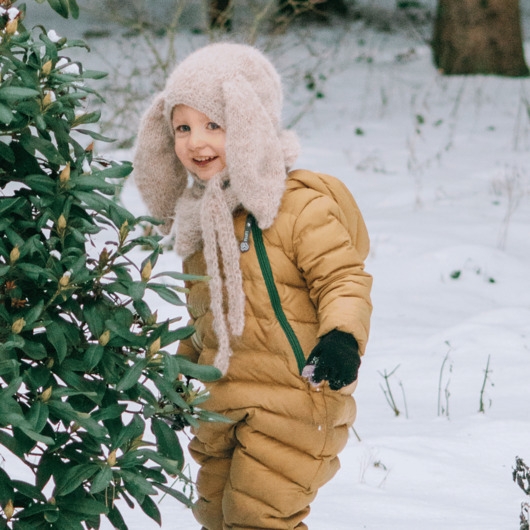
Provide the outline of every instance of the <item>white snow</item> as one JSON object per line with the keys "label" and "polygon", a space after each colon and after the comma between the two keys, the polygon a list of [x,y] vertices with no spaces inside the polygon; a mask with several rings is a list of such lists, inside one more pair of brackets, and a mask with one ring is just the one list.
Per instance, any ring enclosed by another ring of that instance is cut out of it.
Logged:
{"label": "white snow", "polygon": [[[410,31],[382,32],[357,21],[342,31],[340,44],[330,28],[311,28],[311,46],[328,52],[328,58],[316,67],[315,75],[324,74],[322,94],[295,125],[304,149],[297,166],[336,175],[346,183],[360,205],[371,235],[372,249],[366,267],[374,275],[372,331],[357,390],[358,418],[348,444],[341,456],[342,470],[319,494],[307,522],[311,530],[470,530],[505,530],[518,528],[521,501],[529,500],[511,478],[516,455],[530,463],[530,180],[528,164],[530,145],[530,80],[489,76],[443,77],[433,68],[429,47]],[[166,496],[159,506],[163,515],[163,528],[179,530],[198,528],[189,510]],[[307,63],[306,47],[289,47],[289,33],[277,63],[282,66]],[[133,512],[121,503],[130,530],[157,527],[137,507]],[[137,214],[145,210],[131,181],[127,183],[123,195],[126,205]],[[180,269],[180,261],[169,251],[161,257],[156,270]],[[400,415],[396,416],[384,397],[384,376],[395,370],[387,380]],[[299,114],[295,92],[289,92],[286,113],[291,118]],[[157,301],[160,318],[175,315],[175,309]],[[185,33],[179,37],[185,47],[204,38]],[[296,93],[307,96],[303,85]]]}
{"label": "white snow", "polygon": [[62,69],[62,72],[74,75],[79,75],[80,73],[79,65],[74,63],[71,63],[64,57],[58,60],[57,63],[55,67],[57,69]]}
{"label": "white snow", "polygon": [[9,20],[13,20],[18,16],[19,16],[20,11],[15,7],[11,7],[7,9]]}
{"label": "white snow", "polygon": [[49,30],[47,33],[48,38],[53,42],[55,43],[59,41],[61,38],[57,33],[55,30]]}

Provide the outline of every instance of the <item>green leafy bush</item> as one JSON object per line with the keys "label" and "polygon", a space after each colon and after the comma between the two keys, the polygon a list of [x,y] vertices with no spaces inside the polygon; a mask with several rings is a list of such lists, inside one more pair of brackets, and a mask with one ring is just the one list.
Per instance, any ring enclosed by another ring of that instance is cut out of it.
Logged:
{"label": "green leafy bush", "polygon": [[[221,375],[214,367],[198,366],[165,351],[165,347],[194,333],[192,327],[171,328],[177,319],[160,322],[145,300],[146,291],[154,291],[166,302],[182,306],[178,287],[163,283],[160,278],[183,280],[185,276],[178,273],[152,273],[161,249],[158,236],[145,234],[139,229],[148,218],[138,218],[121,206],[115,196],[120,182],[131,172],[131,164],[96,159],[91,140],[103,138],[85,126],[98,122],[100,113],[86,111],[88,98],[99,97],[86,83],[104,74],[83,69],[82,64],[71,62],[65,54],[71,46],[85,46],[81,41],[69,42],[40,27],[30,33],[22,26],[23,11],[1,7],[0,14],[0,461],[11,465],[0,466],[0,527],[19,530],[100,528],[101,516],[106,516],[115,528],[127,529],[119,507],[122,499],[131,507],[138,504],[147,515],[160,524],[160,513],[152,497],[163,492],[189,505],[192,489],[183,471],[184,457],[175,429],[197,422],[199,418],[209,421],[222,420],[197,408],[208,396],[188,379],[212,380]],[[76,6],[75,1],[50,0],[52,7]],[[142,264],[134,264],[141,248],[146,250]]]}

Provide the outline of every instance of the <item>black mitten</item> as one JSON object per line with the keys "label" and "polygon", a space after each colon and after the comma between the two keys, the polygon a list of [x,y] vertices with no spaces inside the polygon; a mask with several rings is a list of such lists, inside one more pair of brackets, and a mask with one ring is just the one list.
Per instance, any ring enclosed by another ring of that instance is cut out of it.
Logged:
{"label": "black mitten", "polygon": [[358,349],[358,343],[352,334],[336,330],[333,330],[321,337],[319,342],[315,347],[307,360],[306,365],[315,365],[312,377],[312,382],[319,382],[323,380],[327,380],[332,390],[337,390],[350,384],[357,379],[358,371],[361,361]]}

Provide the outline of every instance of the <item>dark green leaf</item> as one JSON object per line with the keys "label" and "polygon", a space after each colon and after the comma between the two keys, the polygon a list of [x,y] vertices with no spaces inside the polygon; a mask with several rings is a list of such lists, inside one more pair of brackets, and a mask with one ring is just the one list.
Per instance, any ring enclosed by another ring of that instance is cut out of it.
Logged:
{"label": "dark green leaf", "polygon": [[11,479],[4,469],[0,467],[0,505],[4,507],[8,500],[14,500],[14,490]]}
{"label": "dark green leaf", "polygon": [[115,282],[111,282],[107,284],[104,285],[104,289],[109,293],[119,293],[128,296],[129,294],[129,290],[128,286],[125,282],[117,281]]}
{"label": "dark green leaf", "polygon": [[91,130],[85,129],[77,129],[75,130],[79,133],[85,134],[96,140],[100,141],[109,142],[113,142],[116,140],[109,137],[107,137],[101,134]]}
{"label": "dark green leaf", "polygon": [[76,0],[68,0],[68,2],[69,8],[73,18],[76,19],[79,17],[79,8],[77,3]]}
{"label": "dark green leaf", "polygon": [[161,335],[161,342],[162,348],[177,341],[187,339],[195,333],[195,328],[192,326],[187,326],[171,331],[164,331]]}
{"label": "dark green leaf", "polygon": [[145,514],[149,516],[153,520],[160,526],[162,525],[161,516],[160,512],[158,508],[154,502],[149,496],[145,496],[144,500],[140,505]]}
{"label": "dark green leaf", "polygon": [[42,365],[36,365],[26,371],[24,375],[25,379],[25,383],[35,392],[41,387],[48,386],[50,377],[50,370],[46,367]]}
{"label": "dark green leaf", "polygon": [[75,410],[70,403],[61,401],[56,399],[51,399],[47,404],[51,412],[65,423],[68,424],[73,421],[77,422],[81,426],[96,438],[103,438],[106,436],[107,432],[106,428],[100,425],[93,419],[89,416],[81,413]]}
{"label": "dark green leaf", "polygon": [[8,359],[0,361],[0,375],[11,375],[18,376],[19,372],[19,362],[14,359]]}
{"label": "dark green leaf", "polygon": [[174,390],[174,381],[169,381],[162,377],[156,373],[150,373],[149,375],[152,380],[160,392],[169,399],[175,404],[179,407],[185,410],[188,408],[188,405],[181,395]]}
{"label": "dark green leaf", "polygon": [[11,109],[7,106],[1,103],[0,104],[0,122],[5,123],[3,124],[9,125],[11,122],[13,118],[13,113]]}
{"label": "dark green leaf", "polygon": [[184,458],[180,443],[176,433],[168,424],[158,418],[153,418],[151,423],[153,432],[157,442],[157,449],[162,455],[178,462],[183,463]]}
{"label": "dark green leaf", "polygon": [[[31,505],[23,510],[17,514],[17,517],[23,520],[45,512],[55,512],[59,509],[55,505],[47,503],[40,503]],[[25,529],[31,527],[22,527]],[[30,528],[35,528],[33,526]]]}
{"label": "dark green leaf", "polygon": [[214,381],[220,378],[222,375],[221,371],[213,366],[209,365],[200,365],[192,362],[182,356],[177,356],[180,372],[183,374],[201,381],[206,382]]}
{"label": "dark green leaf", "polygon": [[119,206],[115,203],[111,203],[107,211],[109,217],[115,225],[121,227],[126,221],[130,226],[134,226],[135,222],[134,216],[127,210]]}
{"label": "dark green leaf", "polygon": [[181,300],[179,296],[172,290],[162,284],[150,283],[147,284],[147,288],[157,293],[161,298],[167,302],[177,306],[181,306],[185,305],[185,302]]}
{"label": "dark green leaf", "polygon": [[40,459],[37,470],[36,475],[36,484],[39,489],[43,490],[50,478],[53,474],[60,475],[61,466],[64,465],[59,458],[55,455],[49,452],[45,452]]}
{"label": "dark green leaf", "polygon": [[179,501],[186,506],[190,508],[194,505],[192,499],[186,496],[181,492],[172,488],[159,483],[155,483],[154,486],[155,486]]}
{"label": "dark green leaf", "polygon": [[0,88],[0,99],[6,101],[15,101],[29,98],[33,98],[39,96],[40,94],[38,91],[30,88],[14,86],[8,86]]}
{"label": "dark green leaf", "polygon": [[188,281],[209,281],[210,277],[208,276],[194,275],[177,272],[169,271],[158,273],[152,276],[152,279],[165,276],[170,277],[177,280]]}
{"label": "dark green leaf", "polygon": [[20,426],[21,431],[29,438],[34,441],[43,443],[50,446],[56,442],[52,438],[40,434],[32,429],[28,428],[24,426]]}
{"label": "dark green leaf", "polygon": [[2,158],[11,164],[15,164],[15,155],[10,147],[0,140],[0,158]]}
{"label": "dark green leaf", "polygon": [[0,445],[5,447],[15,455],[21,459],[24,460],[25,457],[23,449],[15,437],[10,435],[1,429],[0,430]]}
{"label": "dark green leaf", "polygon": [[50,163],[59,164],[63,164],[66,162],[52,142],[36,136],[23,135],[20,139],[20,143],[25,150],[31,155],[34,156],[36,151],[40,152],[45,157],[49,160]]}
{"label": "dark green leaf", "polygon": [[145,321],[147,321],[152,315],[152,313],[148,305],[145,301],[141,300],[134,300],[133,302],[133,306],[136,311],[141,318]]}
{"label": "dark green leaf", "polygon": [[57,477],[58,483],[55,492],[55,496],[62,496],[67,495],[75,490],[94,475],[100,469],[98,465],[94,463],[86,464],[77,465],[67,470],[61,477]]}
{"label": "dark green leaf", "polygon": [[16,336],[11,336],[10,340],[3,343],[0,342],[0,353],[6,353],[14,350],[14,348],[23,348],[25,342],[23,338],[18,335],[14,335]]}
{"label": "dark green leaf", "polygon": [[51,177],[47,175],[35,174],[37,175],[29,175],[24,177],[24,183],[32,189],[38,192],[51,195],[55,195],[57,191],[56,181]]}
{"label": "dark green leaf", "polygon": [[46,330],[46,334],[48,339],[55,349],[56,350],[59,362],[62,363],[65,358],[67,354],[67,342],[62,328],[56,323],[52,321],[47,325]]}
{"label": "dark green leaf", "polygon": [[126,372],[124,376],[116,386],[116,390],[121,391],[127,390],[137,383],[143,371],[148,365],[148,359],[138,359]]}
{"label": "dark green leaf", "polygon": [[180,374],[180,370],[179,365],[177,360],[177,356],[164,353],[164,378],[170,381],[177,381]]}
{"label": "dark green leaf", "polygon": [[21,348],[31,359],[36,360],[41,360],[47,358],[48,354],[44,345],[38,342],[30,341],[26,339],[21,347]]}
{"label": "dark green leaf", "polygon": [[82,124],[93,123],[94,123],[98,122],[101,116],[101,112],[99,111],[94,111],[96,112],[85,113],[80,115],[76,117],[71,127],[75,127]]}
{"label": "dark green leaf", "polygon": [[60,514],[58,509],[54,511],[45,511],[43,515],[46,522],[52,524],[56,523],[59,520]]}
{"label": "dark green leaf", "polygon": [[41,114],[37,114],[34,116],[35,124],[39,130],[44,131],[45,131],[47,127],[46,123],[44,119]]}
{"label": "dark green leaf", "polygon": [[102,191],[103,193],[113,195],[116,191],[117,187],[116,185],[101,178],[97,176],[82,175],[71,182],[76,185],[76,189],[85,191],[98,190]]}
{"label": "dark green leaf", "polygon": [[46,497],[42,493],[40,489],[29,483],[17,480],[13,480],[12,484],[17,491],[28,498],[36,500],[40,502],[46,502]]}
{"label": "dark green leaf", "polygon": [[[61,510],[59,513],[59,517],[56,524],[52,527],[55,529],[82,530],[85,530],[87,527],[81,523],[87,518],[79,514]],[[99,527],[95,525],[88,528],[96,529]],[[46,527],[41,530],[48,530]],[[27,530],[33,530],[32,528]],[[99,520],[99,516],[97,519]]]}
{"label": "dark green leaf", "polygon": [[96,304],[89,304],[87,303],[84,308],[83,313],[90,330],[94,337],[99,338],[105,330],[105,321],[107,316],[102,305]]}
{"label": "dark green leaf", "polygon": [[112,470],[110,466],[106,465],[98,472],[92,481],[92,484],[90,490],[90,494],[95,494],[106,489],[111,482],[113,478],[113,474]]}
{"label": "dark green leaf", "polygon": [[35,432],[40,433],[44,428],[48,419],[49,410],[46,404],[41,401],[35,401],[26,415],[26,419],[30,424]]}
{"label": "dark green leaf", "polygon": [[125,340],[129,345],[141,348],[145,346],[146,342],[146,338],[129,331],[129,325],[118,322],[114,320],[107,320],[105,324],[107,329],[113,333],[113,336],[118,336]]}
{"label": "dark green leaf", "polygon": [[134,320],[134,316],[132,311],[128,308],[124,307],[115,307],[111,314],[111,318],[105,321],[105,326],[110,325],[112,321],[118,326],[126,330],[129,330],[133,324]]}
{"label": "dark green leaf", "polygon": [[145,495],[151,495],[156,494],[156,490],[154,489],[152,484],[143,477],[139,475],[134,472],[122,469],[120,473],[126,485],[131,486],[132,491]]}
{"label": "dark green leaf", "polygon": [[118,437],[113,442],[112,448],[117,449],[127,444],[132,440],[140,436],[144,433],[145,425],[143,421],[138,415],[134,415],[130,423],[122,429],[119,433]]}
{"label": "dark green leaf", "polygon": [[31,452],[35,446],[35,441],[30,438],[18,427],[13,427],[13,434],[21,451],[27,454]]}
{"label": "dark green leaf", "polygon": [[34,264],[28,263],[16,263],[16,267],[26,275],[29,279],[37,281],[41,274],[45,274],[46,270],[41,267]]}
{"label": "dark green leaf", "polygon": [[3,197],[0,201],[0,217],[6,217],[9,212],[21,211],[25,208],[26,204],[26,200],[21,197],[13,198]]}
{"label": "dark green leaf", "polygon": [[66,510],[71,512],[80,513],[86,515],[96,515],[108,513],[108,508],[102,503],[87,497],[76,500],[73,503],[71,499],[57,499],[57,504],[62,510]]}
{"label": "dark green leaf", "polygon": [[99,344],[91,344],[86,351],[84,355],[84,361],[86,368],[86,370],[90,372],[92,370],[98,365],[102,358],[104,353],[104,347]]}
{"label": "dark green leaf", "polygon": [[160,465],[164,470],[166,472],[172,475],[178,475],[182,469],[183,461],[174,460],[167,457],[155,451],[148,449],[140,449],[136,452],[140,455]]}
{"label": "dark green leaf", "polygon": [[[201,410],[198,414],[199,418],[204,422],[214,422],[229,423],[233,423],[233,420],[229,419],[229,418],[218,413],[213,412],[205,410]],[[186,414],[182,414],[185,416],[186,418]]]}
{"label": "dark green leaf", "polygon": [[26,325],[30,325],[34,323],[40,316],[42,313],[44,306],[44,301],[40,300],[35,306],[28,311],[24,317],[25,321],[26,321]]}
{"label": "dark green leaf", "polygon": [[85,79],[95,79],[97,80],[102,79],[108,76],[108,73],[103,71],[91,70],[84,70],[82,76]]}
{"label": "dark green leaf", "polygon": [[132,167],[131,163],[123,163],[119,164],[114,164],[110,167],[93,173],[93,175],[107,179],[116,179],[123,178],[129,175],[132,171]]}
{"label": "dark green leaf", "polygon": [[146,284],[143,282],[134,282],[130,284],[128,291],[129,295],[132,299],[134,301],[138,301],[142,300],[145,294],[145,290]]}
{"label": "dark green leaf", "polygon": [[[9,398],[16,394],[23,382],[23,377],[18,377],[9,382],[9,384],[5,387],[0,388],[0,407],[4,398]],[[16,402],[17,410],[22,410]]]}
{"label": "dark green leaf", "polygon": [[107,516],[109,520],[112,524],[115,530],[129,530],[120,512],[117,507],[117,504],[112,504]]}
{"label": "dark green leaf", "polygon": [[48,0],[48,2],[52,9],[62,16],[64,18],[68,18],[68,5],[66,1],[64,0]]}
{"label": "dark green leaf", "polygon": [[96,211],[101,212],[107,209],[111,203],[111,201],[105,197],[97,193],[90,193],[88,192],[75,190],[73,193],[78,199],[84,203],[90,208]]}
{"label": "dark green leaf", "polygon": [[92,414],[92,418],[95,420],[100,421],[104,420],[117,418],[121,417],[122,413],[127,409],[127,405],[119,404],[114,404],[100,409]]}

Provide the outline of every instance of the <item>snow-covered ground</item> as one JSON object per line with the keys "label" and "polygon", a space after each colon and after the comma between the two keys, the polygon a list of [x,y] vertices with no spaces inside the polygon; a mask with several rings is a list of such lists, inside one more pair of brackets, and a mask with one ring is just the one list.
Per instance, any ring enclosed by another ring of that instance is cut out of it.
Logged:
{"label": "snow-covered ground", "polygon": [[[288,73],[297,65],[309,64],[308,48],[327,58],[311,67],[323,94],[295,124],[304,148],[297,166],[336,175],[347,184],[361,207],[371,235],[372,249],[366,267],[374,275],[372,333],[356,393],[359,415],[349,443],[342,454],[342,469],[332,482],[321,490],[307,521],[311,530],[470,530],[506,530],[518,528],[521,501],[529,500],[511,479],[516,456],[530,460],[530,80],[493,77],[441,77],[432,66],[429,47],[409,28],[386,32],[352,21],[333,31],[325,26],[311,29],[311,43],[294,46],[297,36],[289,33],[273,50],[280,68]],[[189,510],[167,497],[160,503],[164,528],[178,530],[198,528]],[[139,511],[123,509],[131,530],[142,530],[157,526]],[[308,95],[304,86],[287,97],[287,117],[296,117]],[[135,213],[144,208],[132,183],[126,184],[123,200]],[[182,47],[199,46],[205,38],[187,31],[180,36]],[[162,270],[181,267],[175,255],[166,252],[158,266]],[[160,315],[173,313],[173,307],[160,307]],[[399,415],[389,406],[389,388]],[[97,42],[93,59],[97,62]]]}

